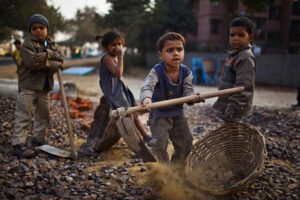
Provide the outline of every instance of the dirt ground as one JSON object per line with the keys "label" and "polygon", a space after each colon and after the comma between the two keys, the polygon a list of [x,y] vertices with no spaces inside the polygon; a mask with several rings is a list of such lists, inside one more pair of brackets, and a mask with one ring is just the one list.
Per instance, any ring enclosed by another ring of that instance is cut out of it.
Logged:
{"label": "dirt ground", "polygon": [[[290,108],[291,104],[296,104],[297,88],[284,86],[272,86],[257,84],[254,94],[254,98],[253,105],[265,107],[284,108]],[[75,83],[78,89],[78,94],[87,97],[91,98],[94,102],[98,102],[100,96],[102,96],[102,92],[99,86],[99,79],[98,72],[93,73],[85,76],[78,76],[64,75],[64,80],[66,81]],[[123,79],[133,93],[137,101],[139,100],[140,90],[144,80],[148,74],[149,70],[145,69],[140,69],[134,68],[129,72],[125,73]],[[217,86],[213,86],[195,85],[195,92],[204,93],[217,91]],[[205,104],[209,104],[212,105],[216,101],[216,97],[211,99],[207,99]]]}
{"label": "dirt ground", "polygon": [[[292,87],[274,86],[264,86],[257,84],[254,95],[254,100],[253,104],[257,106],[262,106],[280,108],[290,108],[291,104],[296,104],[297,89]],[[98,102],[100,96],[102,96],[102,92],[99,85],[99,77],[97,73],[93,73],[85,76],[80,76],[64,75],[64,81],[75,83],[77,87],[79,96],[90,98],[93,102]],[[146,76],[146,72],[134,72],[140,75],[129,74],[125,74],[123,79],[135,96],[136,100],[139,100],[140,89]],[[195,92],[204,93],[217,91],[217,86],[211,86],[195,85]],[[206,104],[212,104],[215,102],[216,98],[206,99]]]}
{"label": "dirt ground", "polygon": [[[263,85],[257,84],[254,95],[254,100],[253,104],[259,106],[273,107],[282,108],[290,108],[291,105],[296,103],[297,89],[293,87],[277,86],[273,86]],[[90,98],[92,101],[97,102],[99,101],[99,97],[103,95],[99,85],[99,81],[98,70],[94,71],[96,72],[83,76],[63,75],[64,81],[69,82],[75,83],[77,88],[78,95],[82,97]],[[125,70],[124,81],[132,91],[136,99],[139,100],[139,95],[141,86],[149,70],[147,69],[133,68],[129,70]],[[99,58],[93,58],[91,59],[82,59],[68,60],[64,63],[66,67],[77,65],[78,66],[98,66]],[[0,67],[0,78],[13,79],[17,78],[15,65],[11,65],[9,66],[4,66]],[[218,87],[214,86],[195,85],[195,92],[203,93],[216,91]],[[206,100],[206,104],[213,104],[216,98]],[[57,79],[56,75],[54,79]]]}

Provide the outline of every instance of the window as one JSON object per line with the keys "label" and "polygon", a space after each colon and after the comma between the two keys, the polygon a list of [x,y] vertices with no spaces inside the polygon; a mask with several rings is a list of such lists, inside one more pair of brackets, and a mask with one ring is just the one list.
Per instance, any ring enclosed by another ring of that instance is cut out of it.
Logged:
{"label": "window", "polygon": [[268,32],[268,41],[271,42],[276,42],[280,41],[280,33],[275,31],[272,31]]}
{"label": "window", "polygon": [[211,34],[218,34],[219,32],[219,28],[220,20],[218,19],[211,19],[210,22],[210,26],[211,32],[210,30]]}
{"label": "window", "polygon": [[300,21],[291,20],[293,21],[291,21],[290,34],[290,41],[293,42],[300,42]]}
{"label": "window", "polygon": [[219,6],[220,4],[221,3],[217,0],[210,0],[211,7],[212,6]]}
{"label": "window", "polygon": [[272,20],[280,20],[281,7],[271,7],[270,10],[269,15],[269,19]]}
{"label": "window", "polygon": [[300,15],[300,1],[298,0],[299,1],[294,1],[293,5],[293,9],[292,14],[296,15]]}
{"label": "window", "polygon": [[265,40],[265,35],[266,31],[265,33],[266,27],[266,19],[264,18],[255,18],[256,26],[256,33],[255,40]]}
{"label": "window", "polygon": [[266,13],[267,11],[267,6],[265,4],[262,9],[261,7],[261,9],[257,12],[262,13]]}

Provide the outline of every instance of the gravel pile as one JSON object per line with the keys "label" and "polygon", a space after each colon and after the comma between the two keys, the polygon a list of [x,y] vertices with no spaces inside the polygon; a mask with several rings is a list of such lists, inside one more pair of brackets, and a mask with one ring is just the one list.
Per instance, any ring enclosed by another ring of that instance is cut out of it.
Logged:
{"label": "gravel pile", "polygon": [[[116,148],[122,149],[122,156],[126,157],[126,161],[109,163],[106,153],[98,154],[88,157],[81,157],[76,160],[55,157],[41,152],[35,152],[35,156],[31,159],[19,159],[12,155],[11,138],[13,127],[15,104],[14,99],[0,97],[0,199],[103,199],[107,200],[114,199],[166,199],[153,184],[141,181],[146,173],[151,173],[152,169],[149,164],[143,162],[134,156],[124,143],[119,142]],[[294,200],[299,199],[300,189],[299,185],[300,173],[300,141],[300,112],[254,107],[253,115],[243,121],[257,127],[265,134],[268,153],[263,174],[255,180],[248,187],[228,196],[218,197],[211,196],[211,199],[283,199]],[[212,130],[221,125],[222,121],[217,118],[211,107],[201,105],[196,105],[185,108],[191,130],[195,139],[199,139]],[[51,122],[47,139],[50,144],[63,149],[69,148],[66,123],[63,114],[63,108],[60,101],[51,100]],[[93,111],[90,111],[85,119],[72,120],[73,131],[77,138],[87,138],[87,132],[81,127],[84,121],[92,119]],[[187,193],[187,199],[193,199]],[[29,148],[33,148],[29,143]]]}
{"label": "gravel pile", "polygon": [[[243,122],[253,125],[260,129],[264,134],[266,141],[266,146],[268,154],[265,164],[265,168],[262,175],[246,188],[228,197],[228,199],[271,199],[282,199],[295,200],[300,198],[300,184],[299,186],[300,175],[300,112],[287,110],[258,107],[254,107],[252,115],[243,120]],[[221,125],[222,121],[218,118],[212,108],[208,106],[197,106],[189,107],[187,106],[185,110],[189,120],[190,126],[195,138],[201,138],[210,131]],[[201,114],[196,116],[191,113],[199,113]]]}

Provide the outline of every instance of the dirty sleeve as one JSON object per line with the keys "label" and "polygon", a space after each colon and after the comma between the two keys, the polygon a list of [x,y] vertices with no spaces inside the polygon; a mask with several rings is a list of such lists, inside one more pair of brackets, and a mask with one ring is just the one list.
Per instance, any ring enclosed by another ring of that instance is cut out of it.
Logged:
{"label": "dirty sleeve", "polygon": [[62,62],[64,61],[64,57],[62,52],[60,48],[54,43],[53,45],[53,49],[49,49],[48,47],[47,52],[48,56],[47,59],[49,60],[53,60]]}
{"label": "dirty sleeve", "polygon": [[228,104],[226,109],[227,111],[232,110],[234,113],[239,112],[243,112],[250,102],[253,96],[253,92],[255,81],[255,61],[253,58],[249,57],[237,61],[235,68],[236,68],[236,81],[234,87],[243,87],[246,89],[242,92],[233,94],[229,99],[229,104]]}
{"label": "dirty sleeve", "polygon": [[183,86],[183,96],[188,96],[194,94],[194,87],[192,83],[193,78],[191,70],[190,72],[186,78],[184,79]]}
{"label": "dirty sleeve", "polygon": [[20,54],[20,55],[25,66],[31,70],[45,70],[45,64],[40,62],[35,62],[36,52],[32,42],[30,42],[27,40],[25,40],[21,47]]}
{"label": "dirty sleeve", "polygon": [[153,68],[147,76],[141,88],[140,98],[141,102],[146,98],[152,98],[152,97],[154,90],[155,87],[158,82],[158,77],[157,73]]}

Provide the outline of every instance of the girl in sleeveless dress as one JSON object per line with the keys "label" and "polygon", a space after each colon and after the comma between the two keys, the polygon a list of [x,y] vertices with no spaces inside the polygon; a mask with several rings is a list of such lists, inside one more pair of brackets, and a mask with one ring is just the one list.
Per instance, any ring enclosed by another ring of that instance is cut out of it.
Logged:
{"label": "girl in sleeveless dress", "polygon": [[[118,31],[112,30],[106,33],[102,36],[97,36],[96,40],[102,39],[101,45],[105,52],[100,60],[100,68],[99,72],[100,80],[100,86],[103,92],[103,93],[110,105],[111,109],[116,109],[120,107],[124,107],[128,108],[136,105],[134,97],[132,93],[127,86],[122,80],[124,66],[123,65],[123,48],[125,41],[123,36]],[[151,137],[147,133],[142,123],[137,114],[133,114],[134,122],[137,128],[141,134],[145,142],[150,141]]]}

